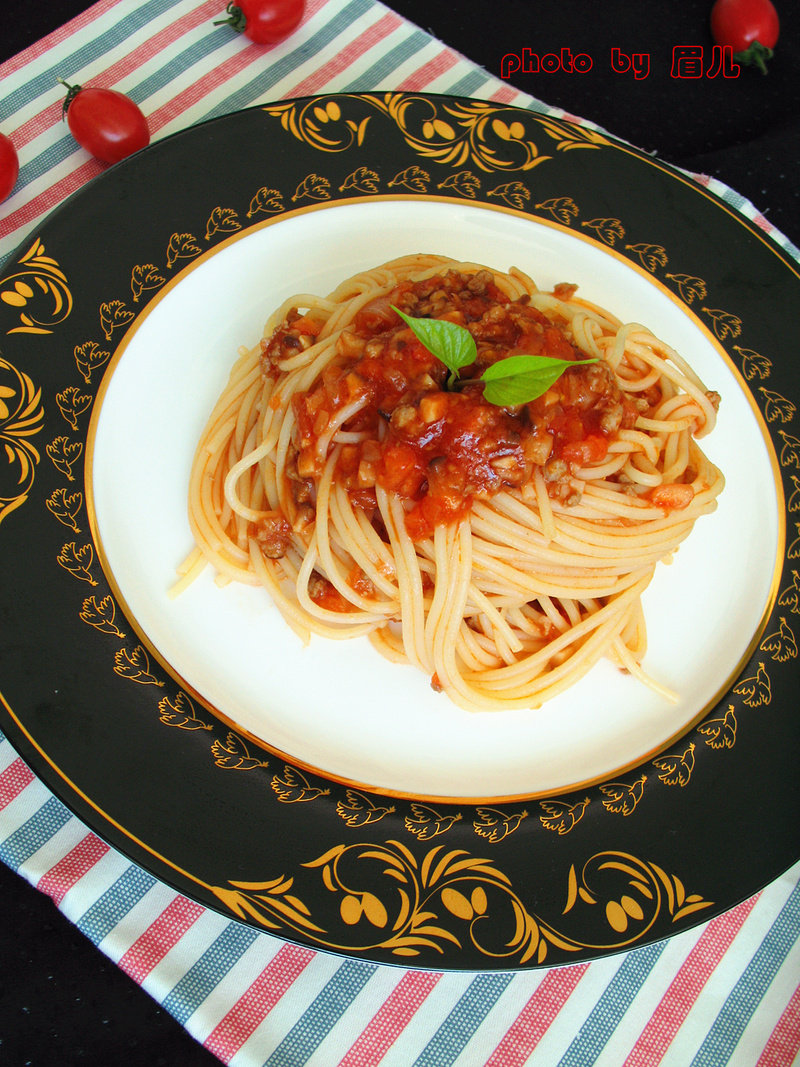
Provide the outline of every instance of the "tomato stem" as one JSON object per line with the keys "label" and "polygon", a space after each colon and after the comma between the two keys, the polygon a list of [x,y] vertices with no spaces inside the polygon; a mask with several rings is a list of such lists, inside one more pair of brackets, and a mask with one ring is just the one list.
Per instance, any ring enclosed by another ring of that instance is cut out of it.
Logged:
{"label": "tomato stem", "polygon": [[239,33],[245,32],[246,24],[246,17],[242,9],[231,1],[226,4],[226,11],[229,17],[228,18],[214,21],[212,25],[229,25]]}
{"label": "tomato stem", "polygon": [[65,87],[68,91],[62,105],[62,121],[65,119],[70,105],[75,98],[82,90],[82,86],[78,85],[71,85],[59,77],[57,81]]}
{"label": "tomato stem", "polygon": [[738,63],[747,66],[755,66],[765,75],[768,73],[767,62],[772,58],[774,53],[773,49],[763,45],[757,40],[752,42],[746,50],[741,52],[734,53],[733,59]]}

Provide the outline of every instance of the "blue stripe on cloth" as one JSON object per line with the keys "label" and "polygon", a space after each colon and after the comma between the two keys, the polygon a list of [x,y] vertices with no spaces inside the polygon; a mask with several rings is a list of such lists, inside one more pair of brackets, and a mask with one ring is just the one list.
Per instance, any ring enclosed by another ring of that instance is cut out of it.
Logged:
{"label": "blue stripe on cloth", "polygon": [[26,185],[35,180],[78,150],[77,143],[71,134],[67,133],[20,167],[17,190],[21,190]]}
{"label": "blue stripe on cloth", "polygon": [[44,70],[4,98],[4,107],[9,114],[25,106],[41,94],[50,92],[56,84],[59,77],[68,81],[86,65],[116,47],[129,37],[140,30],[148,23],[173,7],[173,0],[149,0],[145,3],[133,5],[120,4],[116,10],[122,13],[128,11],[121,19],[99,36],[89,41],[74,52],[58,60],[57,64]]}
{"label": "blue stripe on cloth", "polygon": [[51,796],[48,800],[0,845],[0,857],[8,866],[17,871],[24,862],[51,839],[53,835],[71,819],[72,815],[60,801]]}
{"label": "blue stripe on cloth", "polygon": [[798,939],[800,928],[800,883],[798,883],[731,991],[692,1061],[692,1067],[716,1067],[735,1062],[736,1048],[746,1027],[757,1010],[770,984]]}
{"label": "blue stripe on cloth", "polygon": [[456,96],[475,96],[490,80],[490,76],[482,70],[478,69],[469,72],[447,87],[446,92]]}
{"label": "blue stripe on cloth", "polygon": [[620,1021],[644,985],[652,969],[665,947],[666,942],[659,943],[636,950],[627,955],[591,1011],[582,1023],[578,1032],[559,1062],[559,1067],[591,1067],[596,1061]]}
{"label": "blue stripe on cloth", "polygon": [[250,106],[267,91],[326,47],[353,23],[373,9],[372,0],[351,0],[342,10],[299,47],[260,69],[258,75],[216,104],[203,117],[203,121]]}
{"label": "blue stripe on cloth", "polygon": [[[169,60],[131,88],[130,94],[140,102],[146,101],[149,97],[162,90],[176,78],[184,75],[199,62],[207,59],[220,49],[230,44],[230,36],[225,33],[208,33],[192,43],[179,53],[171,56]],[[170,55],[167,50],[163,55]]]}
{"label": "blue stripe on cloth", "polygon": [[472,981],[421,1053],[415,1062],[415,1067],[446,1067],[456,1060],[478,1027],[482,1023],[513,978],[513,974],[500,974],[478,975]]}
{"label": "blue stripe on cloth", "polygon": [[406,38],[380,58],[370,67],[358,75],[356,79],[343,88],[341,92],[374,91],[376,86],[381,89],[382,82],[387,78],[404,62],[434,40],[429,35],[420,30],[416,30]]}
{"label": "blue stripe on cloth", "polygon": [[162,1007],[183,1025],[211,993],[228,972],[260,935],[257,931],[248,928],[238,923],[230,922],[187,972],[180,979],[162,1002]]}
{"label": "blue stripe on cloth", "polygon": [[158,882],[153,876],[136,867],[131,865],[94,903],[77,921],[76,926],[97,946],[117,924],[144,896]]}
{"label": "blue stripe on cloth", "polygon": [[296,1067],[300,1064],[305,1064],[358,994],[377,970],[377,966],[356,960],[345,960],[291,1029],[265,1062],[263,1067]]}

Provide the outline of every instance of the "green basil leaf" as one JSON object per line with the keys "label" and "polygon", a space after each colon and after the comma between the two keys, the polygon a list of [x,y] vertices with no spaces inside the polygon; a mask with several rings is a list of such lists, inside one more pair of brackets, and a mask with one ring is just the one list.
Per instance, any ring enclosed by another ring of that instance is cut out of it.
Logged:
{"label": "green basil leaf", "polygon": [[455,323],[443,320],[420,318],[414,318],[405,314],[392,304],[393,309],[410,328],[421,343],[451,371],[451,385],[460,368],[470,365],[477,357],[477,350],[474,338],[467,329]]}
{"label": "green basil leaf", "polygon": [[488,367],[480,377],[484,384],[484,399],[498,406],[516,406],[534,400],[545,393],[568,367],[597,362],[596,359],[569,361],[551,357],[524,355],[513,355],[500,360]]}
{"label": "green basil leaf", "polygon": [[[480,378],[484,383],[484,400],[499,406],[515,406],[526,403],[542,395],[571,366],[593,363],[598,360],[567,361],[551,357],[524,355],[514,355],[498,361],[486,369]],[[448,385],[452,388],[458,378],[459,370],[473,363],[477,357],[477,348],[474,338],[466,328],[450,321],[411,317],[392,304],[393,309],[412,330],[420,342],[450,370]]]}

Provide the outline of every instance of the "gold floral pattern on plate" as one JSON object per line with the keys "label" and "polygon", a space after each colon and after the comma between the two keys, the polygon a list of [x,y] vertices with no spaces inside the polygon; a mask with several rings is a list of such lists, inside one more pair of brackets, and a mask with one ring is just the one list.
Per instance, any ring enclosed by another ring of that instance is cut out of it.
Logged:
{"label": "gold floral pattern on plate", "polygon": [[463,167],[468,161],[483,171],[530,170],[552,158],[541,146],[562,152],[578,148],[595,149],[610,143],[602,134],[511,107],[480,101],[446,102],[415,94],[390,93],[358,96],[321,97],[306,101],[290,101],[266,106],[263,110],[280,121],[282,127],[299,140],[323,152],[339,153],[364,144],[371,116],[360,114],[366,104],[383,113],[396,123],[408,146],[421,157],[443,165]]}
{"label": "gold floral pattern on plate", "polygon": [[[14,270],[4,278],[0,287],[0,301],[10,307],[18,309],[18,325],[7,330],[7,334],[48,334],[69,316],[73,307],[73,299],[67,277],[56,259],[46,254],[45,246],[37,236],[29,249],[20,256]],[[46,315],[42,305],[46,306]]]}
{"label": "gold floral pattern on plate", "polygon": [[8,361],[0,357],[0,439],[6,460],[5,466],[0,472],[0,522],[26,501],[34,483],[36,468],[40,459],[40,453],[31,440],[44,428],[45,416],[40,389],[26,373],[20,371]]}
{"label": "gold floral pattern on plate", "polygon": [[[441,954],[466,945],[500,966],[507,962],[543,964],[555,950],[560,961],[586,948],[604,951],[632,947],[661,919],[673,923],[713,905],[699,894],[687,892],[682,880],[658,866],[623,852],[598,852],[579,868],[571,864],[567,878],[565,906],[557,923],[531,913],[506,874],[491,860],[439,845],[418,856],[400,841],[390,840],[380,843],[337,844],[300,868],[317,872],[326,894],[320,896],[319,886],[311,886],[306,900],[316,898],[314,907],[302,898],[297,876],[281,876],[263,881],[232,880],[225,886],[210,886],[217,899],[235,916],[286,935],[301,934],[319,946],[352,953],[367,953],[380,948],[396,958],[411,959],[430,951]],[[588,941],[577,930],[596,907],[603,917],[594,923],[605,936]],[[574,921],[575,931],[567,930],[566,916]]]}

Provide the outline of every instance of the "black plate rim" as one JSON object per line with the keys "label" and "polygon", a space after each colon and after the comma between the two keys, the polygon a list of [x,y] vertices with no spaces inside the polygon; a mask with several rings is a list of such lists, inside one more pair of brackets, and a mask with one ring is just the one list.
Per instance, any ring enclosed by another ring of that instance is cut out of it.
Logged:
{"label": "black plate rim", "polygon": [[[800,277],[798,266],[787,251],[761,231],[755,223],[743,216],[718,196],[677,169],[603,134],[603,139],[607,145],[655,168],[703,196],[742,226],[787,267],[796,278]],[[86,820],[82,805],[87,805],[90,810],[101,811],[77,782],[72,781],[52,759],[15,713],[1,693],[0,700],[8,715],[19,731],[21,747],[38,754],[40,760],[56,774],[57,782],[45,782],[61,800],[82,819]],[[152,847],[144,840],[131,833],[106,811],[103,816],[110,828],[119,830],[122,836],[118,841],[112,832],[105,838],[135,863],[142,863],[137,849],[141,849],[165,866],[157,875],[178,891],[186,891],[185,878],[196,880],[194,876]],[[385,963],[399,963],[398,959],[372,949],[364,950],[351,946],[324,944],[318,939],[297,936],[282,929],[279,936],[325,950],[348,955],[365,955]],[[195,127],[176,133],[155,144],[139,155],[143,158],[162,151],[162,145],[180,143],[185,137],[191,142],[202,128],[225,125],[233,116],[221,116]],[[89,195],[87,186],[73,194],[48,216],[47,220],[36,229],[38,233],[43,227],[56,227],[63,218],[68,218],[82,198]],[[107,183],[113,185],[128,172],[135,173],[142,164],[135,157],[106,172],[90,183],[93,191]],[[759,889],[791,865],[792,859],[780,862],[780,870],[767,871],[765,879],[742,893],[734,900],[728,900],[720,910],[725,910]],[[322,96],[287,103],[299,107],[308,102],[347,101],[364,101],[368,95],[377,96],[381,94],[327,94]],[[459,98],[430,94],[386,94],[395,96],[403,95],[415,101],[426,101],[434,110],[458,102]],[[203,902],[227,915],[242,918],[261,930],[266,929],[263,921],[250,915],[236,915],[236,909],[219,903],[220,898],[205,898]],[[584,944],[580,959],[593,958],[622,950],[629,944],[620,942],[610,946]],[[710,910],[700,908],[685,918],[679,928],[684,929],[716,914],[713,905]],[[4,265],[5,270],[27,252],[35,238],[33,234],[23,242]],[[422,960],[415,958],[405,961],[417,967],[433,966],[437,969],[451,969],[440,959]],[[480,953],[468,969],[475,969],[502,970],[509,968],[490,965]],[[521,964],[515,962],[514,966],[545,966],[551,963],[546,955],[541,958],[528,956]],[[520,112],[533,121],[544,121],[545,117],[534,112]],[[266,110],[263,104],[235,114],[253,114]],[[547,120],[564,130],[569,130],[571,124],[563,120]],[[630,945],[648,944],[648,939],[634,938]],[[103,830],[92,824],[91,828],[103,838]],[[504,106],[500,109],[512,113],[520,109]],[[503,802],[513,802],[517,798],[503,798]],[[466,969],[457,963],[452,969]],[[133,846],[126,850],[125,842],[130,842]],[[56,787],[63,782],[65,789]],[[170,872],[174,872],[177,877],[171,878]],[[460,101],[468,105],[474,101]],[[556,940],[548,942],[555,947]],[[456,804],[465,802],[457,798]]]}

